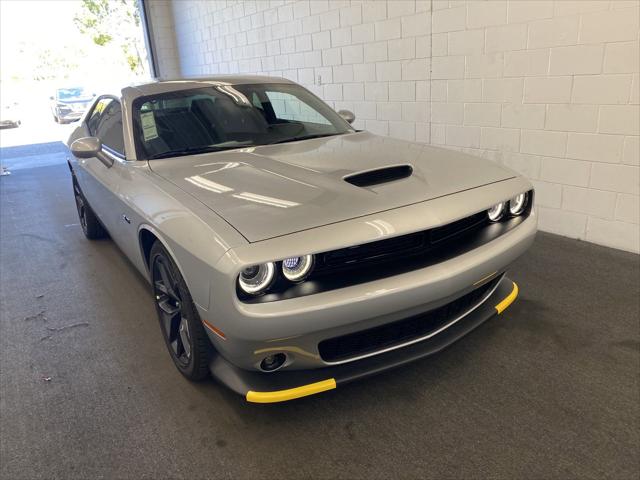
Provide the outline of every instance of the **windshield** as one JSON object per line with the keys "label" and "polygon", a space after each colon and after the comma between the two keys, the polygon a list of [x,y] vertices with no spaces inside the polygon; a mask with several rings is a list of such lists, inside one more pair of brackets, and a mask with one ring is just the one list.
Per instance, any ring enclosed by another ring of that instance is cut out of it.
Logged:
{"label": "windshield", "polygon": [[255,146],[336,135],[354,131],[339,115],[318,98],[300,86],[293,84],[249,84],[230,86],[226,85],[171,92],[137,99],[133,107],[135,137],[139,157],[152,159],[244,147]]}
{"label": "windshield", "polygon": [[57,99],[62,100],[68,100],[78,98],[85,96],[84,89],[81,87],[74,87],[72,88],[68,88],[58,89],[56,92]]}

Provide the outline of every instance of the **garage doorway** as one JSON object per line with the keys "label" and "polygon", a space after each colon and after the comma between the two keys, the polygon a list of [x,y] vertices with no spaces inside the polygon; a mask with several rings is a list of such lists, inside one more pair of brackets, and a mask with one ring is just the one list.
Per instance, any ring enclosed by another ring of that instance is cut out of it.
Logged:
{"label": "garage doorway", "polygon": [[0,156],[4,172],[31,168],[64,161],[64,155],[60,155],[65,140],[95,96],[105,92],[118,93],[123,85],[149,80],[152,76],[152,68],[147,46],[142,3],[137,0],[112,1],[108,0],[42,1],[3,0],[0,4],[0,105],[1,109]]}

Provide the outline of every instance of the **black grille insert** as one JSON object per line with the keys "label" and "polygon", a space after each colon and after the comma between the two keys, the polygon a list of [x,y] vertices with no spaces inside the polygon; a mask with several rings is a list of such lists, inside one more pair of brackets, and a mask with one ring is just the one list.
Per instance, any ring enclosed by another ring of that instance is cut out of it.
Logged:
{"label": "black grille insert", "polygon": [[335,250],[318,255],[316,269],[316,274],[320,274],[338,269],[352,268],[361,265],[368,265],[396,260],[402,262],[406,261],[411,257],[428,253],[437,247],[446,240],[456,239],[487,224],[487,214],[483,211],[446,225],[428,230],[377,241],[346,248]]}
{"label": "black grille insert", "polygon": [[497,284],[501,280],[501,275],[494,279],[451,302],[433,310],[418,315],[370,329],[326,340],[319,343],[319,352],[323,360],[329,362],[338,362],[368,354],[411,341],[426,336],[444,326],[477,305]]}
{"label": "black grille insert", "polygon": [[[491,223],[487,217],[485,210],[442,226],[345,248],[317,253],[315,267],[307,279],[299,284],[290,284],[280,277],[268,293],[255,297],[246,295],[238,288],[238,296],[244,303],[262,303],[288,299],[333,290],[386,278],[424,268],[450,259],[470,251],[496,239],[515,228],[527,219],[530,214],[533,202],[533,191],[529,191],[530,199],[522,215],[505,219],[499,222]],[[276,269],[281,268],[279,261]]]}

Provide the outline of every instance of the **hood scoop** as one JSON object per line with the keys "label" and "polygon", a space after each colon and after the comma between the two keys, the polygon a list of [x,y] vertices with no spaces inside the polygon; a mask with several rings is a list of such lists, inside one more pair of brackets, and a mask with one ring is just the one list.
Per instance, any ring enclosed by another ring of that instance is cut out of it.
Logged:
{"label": "hood scoop", "polygon": [[384,167],[357,173],[349,175],[344,178],[345,181],[353,185],[360,187],[368,187],[406,178],[412,175],[413,171],[413,167],[410,165],[398,165],[394,166]]}

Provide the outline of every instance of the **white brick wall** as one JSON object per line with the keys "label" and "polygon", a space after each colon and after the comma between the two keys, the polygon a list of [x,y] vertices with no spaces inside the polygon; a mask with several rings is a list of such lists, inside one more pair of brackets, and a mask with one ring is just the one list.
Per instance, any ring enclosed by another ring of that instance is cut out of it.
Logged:
{"label": "white brick wall", "polygon": [[[172,7],[172,21],[175,26],[175,58],[179,63],[179,73],[184,76],[224,73],[256,73],[287,77],[304,85],[337,109],[344,108],[352,109],[357,118],[354,126],[382,134],[424,142],[430,141],[430,92],[431,23],[431,0],[401,0],[364,2],[315,0],[307,1],[280,1],[258,0],[241,2],[231,1],[176,1],[168,4]],[[151,10],[162,10],[166,4],[153,1]],[[161,69],[163,75],[174,75],[165,69]],[[169,55],[174,52],[167,50],[160,55]],[[161,35],[169,36],[169,32],[161,31]]]}
{"label": "white brick wall", "polygon": [[[638,138],[640,132],[639,81],[639,1],[508,0],[492,2],[467,0],[434,3],[432,31],[448,37],[438,39],[439,51],[433,59],[433,84],[438,81],[437,89],[447,93],[446,98],[433,98],[431,119],[432,143],[459,149],[501,162],[529,177],[536,187],[541,229],[635,252],[640,252]],[[476,131],[466,125],[480,125],[479,147]]]}
{"label": "white brick wall", "polygon": [[158,64],[157,66],[162,75],[168,77],[176,77],[180,75],[180,70],[177,47],[175,36],[174,20],[172,12],[172,4],[171,0],[156,0],[150,4],[148,21],[152,27],[152,46],[154,49]]}
{"label": "white brick wall", "polygon": [[354,110],[357,126],[377,133],[458,149],[503,163],[529,177],[536,187],[541,229],[631,251],[640,251],[639,224],[639,163],[640,97],[639,0],[407,0],[284,0],[228,1],[156,0],[150,3],[161,72],[165,76],[229,73],[261,73],[288,77],[311,89],[334,107]]}

